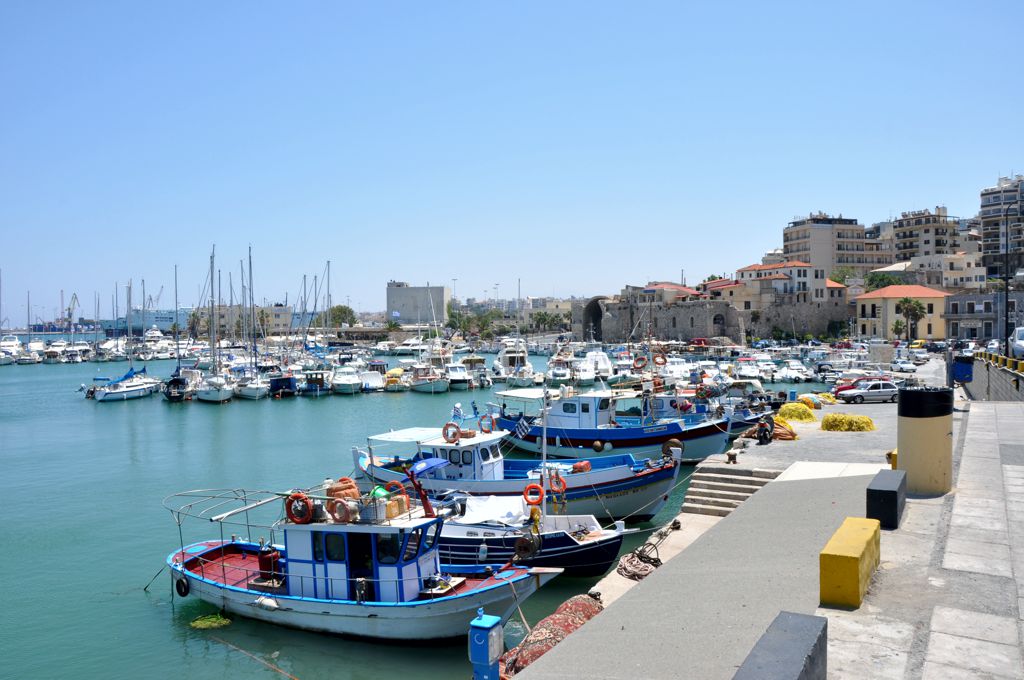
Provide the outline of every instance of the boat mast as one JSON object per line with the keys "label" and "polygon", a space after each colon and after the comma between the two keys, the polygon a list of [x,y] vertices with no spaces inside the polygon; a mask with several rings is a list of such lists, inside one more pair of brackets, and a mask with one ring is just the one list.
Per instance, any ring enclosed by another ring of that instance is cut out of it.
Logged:
{"label": "boat mast", "polygon": [[209,279],[210,281],[210,309],[209,322],[210,340],[213,364],[213,375],[218,373],[218,360],[216,333],[216,326],[214,312],[214,270],[215,244],[211,250]]}
{"label": "boat mast", "polygon": [[180,373],[180,355],[181,351],[179,339],[179,313],[177,273],[177,265],[174,265],[174,271],[175,301],[174,330],[175,352],[177,366],[176,369],[176,373]]}
{"label": "boat mast", "polygon": [[[541,484],[543,496],[547,495],[549,486],[548,481],[548,476],[549,472],[546,465],[547,461],[547,424],[549,401],[547,386],[543,387],[543,393],[541,414],[542,418],[542,440],[541,451],[542,455],[541,470]],[[542,500],[540,505],[542,522],[546,515],[546,500]]]}
{"label": "boat mast", "polygon": [[126,298],[127,302],[126,317],[126,336],[125,349],[129,362],[130,369],[133,368],[133,363],[131,351],[131,291],[132,283],[130,279],[126,289]]}
{"label": "boat mast", "polygon": [[252,261],[251,244],[249,247],[248,287],[249,291],[249,307],[250,321],[252,336],[252,354],[253,368],[255,369],[257,365],[257,339],[256,318],[254,300],[252,274]]}

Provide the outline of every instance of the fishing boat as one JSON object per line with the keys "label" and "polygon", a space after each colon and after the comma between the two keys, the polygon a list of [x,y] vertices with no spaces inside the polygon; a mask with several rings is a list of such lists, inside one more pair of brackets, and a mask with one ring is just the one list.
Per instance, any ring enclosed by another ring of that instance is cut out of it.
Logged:
{"label": "fishing boat", "polygon": [[448,392],[450,387],[450,382],[446,375],[431,365],[422,363],[415,363],[412,367],[412,374],[409,380],[410,387],[412,391],[432,394]]}
{"label": "fishing boat", "polygon": [[356,470],[373,483],[401,482],[407,468],[423,460],[440,458],[451,463],[418,476],[418,480],[430,495],[442,495],[455,490],[473,496],[521,497],[528,485],[538,483],[544,470],[556,470],[567,485],[562,493],[548,495],[544,500],[545,512],[552,516],[560,514],[593,515],[602,520],[648,521],[662,508],[675,484],[681,468],[682,451],[677,454],[667,447],[664,455],[645,460],[623,453],[574,462],[548,461],[544,467],[539,460],[509,459],[501,451],[511,433],[501,430],[485,431],[492,421],[484,415],[482,428],[475,430],[464,430],[453,422],[443,428],[415,427],[370,436],[365,448],[353,447],[352,452]]}
{"label": "fishing boat", "polygon": [[266,375],[269,381],[270,395],[275,398],[288,397],[292,397],[297,394],[298,386],[296,377],[291,371],[278,369],[268,371]]}
{"label": "fishing boat", "polygon": [[384,382],[384,392],[406,392],[410,390],[411,386],[408,377],[404,375],[404,369],[400,368],[395,368],[387,371]]}
{"label": "fishing boat", "polygon": [[[164,500],[179,527],[187,517],[220,524],[220,537],[181,546],[166,557],[176,593],[183,598],[194,596],[228,612],[271,623],[318,632],[394,641],[417,641],[465,636],[469,619],[481,607],[505,621],[523,601],[560,573],[561,569],[494,564],[448,565],[441,563],[438,538],[445,523],[424,495],[413,501],[399,483],[392,494],[378,488],[362,496],[349,478],[309,488],[279,493],[260,491],[225,490],[183,492]],[[277,518],[265,523],[253,524],[261,513]],[[258,540],[238,536],[253,537],[265,532]]]}
{"label": "fishing boat", "polygon": [[[548,433],[547,440],[549,456],[569,458],[588,458],[618,451],[628,451],[638,454],[662,453],[667,445],[684,448],[687,461],[698,461],[723,452],[728,446],[728,426],[726,420],[711,413],[680,413],[660,417],[651,410],[651,392],[626,393],[603,390],[577,392],[570,387],[564,387],[550,398],[550,404],[546,409]],[[544,390],[538,389],[501,390],[495,394],[503,400],[502,406],[487,404],[499,427],[515,433],[509,440],[512,445],[523,450],[540,453],[543,441],[541,412]],[[506,406],[509,401],[513,402],[513,408]]]}
{"label": "fishing boat", "polygon": [[[456,511],[446,522],[440,536],[441,561],[453,564],[476,564],[490,561],[509,562],[526,547],[536,543],[539,547],[533,556],[516,562],[523,565],[563,568],[565,576],[590,577],[604,575],[618,558],[624,534],[629,532],[621,521],[609,528],[603,528],[593,515],[541,515],[538,506],[520,496],[498,497],[457,496],[450,500]],[[543,493],[533,488],[531,500],[543,499]]]}
{"label": "fishing boat", "polygon": [[199,370],[178,367],[160,390],[165,399],[170,402],[180,402],[192,399],[202,380],[202,374]]}

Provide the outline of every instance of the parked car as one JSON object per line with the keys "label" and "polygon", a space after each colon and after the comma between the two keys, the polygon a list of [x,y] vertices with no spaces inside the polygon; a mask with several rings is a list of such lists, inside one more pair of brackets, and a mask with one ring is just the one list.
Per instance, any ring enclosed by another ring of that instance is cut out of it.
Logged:
{"label": "parked car", "polygon": [[919,349],[912,349],[908,351],[907,356],[909,360],[917,365],[926,364],[929,360],[928,350],[921,348]]}
{"label": "parked car", "polygon": [[926,344],[925,349],[929,352],[936,353],[940,353],[945,351],[947,347],[947,343],[943,341],[934,341]]}
{"label": "parked car", "polygon": [[1011,337],[1011,341],[1008,353],[1015,358],[1024,358],[1024,327],[1016,327],[1012,333]]}
{"label": "parked car", "polygon": [[923,349],[928,341],[923,339],[915,339],[910,344],[910,349]]}
{"label": "parked car", "polygon": [[989,352],[998,353],[1002,351],[1002,341],[998,339],[992,339],[985,345],[985,350]]}
{"label": "parked car", "polygon": [[916,372],[916,365],[910,361],[905,359],[895,359],[890,366],[890,370],[897,372]]}
{"label": "parked car", "polygon": [[836,397],[847,403],[862,403],[866,401],[877,401],[882,402],[886,401],[897,402],[899,389],[892,382],[886,381],[873,381],[854,389],[846,390],[837,394]]}

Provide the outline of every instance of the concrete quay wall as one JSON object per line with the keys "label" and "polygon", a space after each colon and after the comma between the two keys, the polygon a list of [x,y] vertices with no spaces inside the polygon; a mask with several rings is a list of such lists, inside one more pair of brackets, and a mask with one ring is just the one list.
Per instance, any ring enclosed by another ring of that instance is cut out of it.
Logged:
{"label": "concrete quay wall", "polygon": [[972,382],[964,384],[964,388],[970,398],[977,401],[1002,401],[1017,402],[1024,401],[1024,373],[1001,366],[996,362],[983,358],[976,357],[973,368],[973,378]]}

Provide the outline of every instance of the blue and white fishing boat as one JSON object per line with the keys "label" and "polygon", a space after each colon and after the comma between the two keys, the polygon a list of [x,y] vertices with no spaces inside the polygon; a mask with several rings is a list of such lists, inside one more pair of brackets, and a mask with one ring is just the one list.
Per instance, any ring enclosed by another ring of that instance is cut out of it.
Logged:
{"label": "blue and white fishing boat", "polygon": [[[660,417],[651,408],[649,393],[626,395],[608,390],[577,392],[567,387],[551,398],[547,411],[547,443],[549,456],[568,458],[591,458],[619,451],[627,451],[638,454],[662,453],[672,448],[683,448],[686,461],[699,460],[724,452],[728,448],[729,432],[727,420],[712,413],[681,413]],[[543,440],[541,435],[542,419],[540,414],[544,389],[519,389],[496,392],[502,400],[502,405],[489,404],[499,427],[516,433],[508,441],[523,450],[540,453]],[[628,400],[636,403],[623,410],[616,410]]]}
{"label": "blue and white fishing boat", "polygon": [[[220,524],[220,537],[181,546],[166,558],[178,597],[195,596],[228,612],[271,623],[313,631],[393,641],[415,641],[464,636],[473,613],[480,607],[506,620],[519,604],[560,573],[560,569],[493,564],[450,566],[441,563],[438,539],[444,523],[424,497],[412,501],[400,484],[392,495],[379,488],[364,496],[345,478],[306,489],[282,493],[221,490],[184,492],[164,500],[179,526],[189,517]],[[270,523],[256,523],[259,514],[271,513]]]}
{"label": "blue and white fishing boat", "polygon": [[593,515],[602,521],[625,519],[643,521],[651,519],[664,505],[677,480],[681,467],[680,457],[667,448],[667,454],[645,460],[623,453],[574,462],[507,459],[502,451],[510,434],[507,430],[491,430],[491,416],[484,416],[478,430],[464,430],[453,422],[442,428],[408,428],[371,436],[365,449],[354,447],[352,453],[356,470],[372,483],[401,482],[410,466],[427,459],[445,459],[449,465],[432,469],[417,478],[431,496],[441,496],[456,491],[469,495],[522,498],[527,486],[544,480],[543,472],[557,472],[566,487],[558,493],[548,493],[544,499],[544,511],[551,516],[562,514]]}

